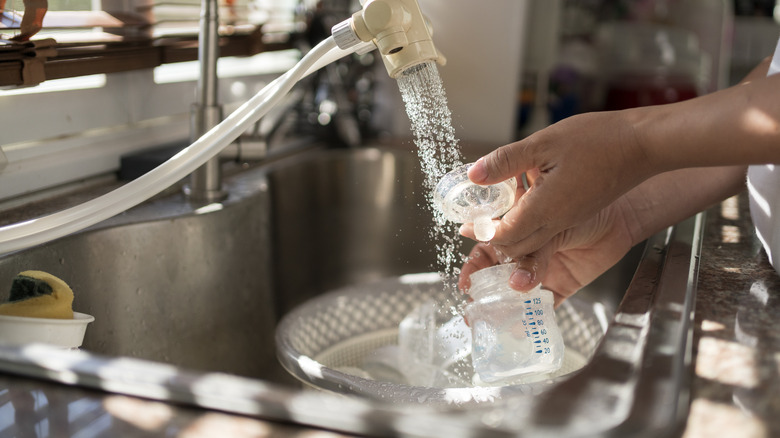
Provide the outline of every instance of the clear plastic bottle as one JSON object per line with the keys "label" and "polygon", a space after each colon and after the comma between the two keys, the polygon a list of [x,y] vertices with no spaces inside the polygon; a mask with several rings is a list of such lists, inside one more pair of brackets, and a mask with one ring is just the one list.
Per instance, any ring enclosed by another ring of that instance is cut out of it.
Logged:
{"label": "clear plastic bottle", "polygon": [[514,267],[510,263],[480,270],[471,275],[471,286],[469,293],[474,300],[466,306],[465,313],[472,330],[472,364],[479,380],[487,383],[510,382],[518,377],[532,373],[549,373],[561,368],[564,351],[564,343],[554,317],[554,304],[552,292],[544,290],[540,286],[527,293],[517,292],[509,286],[509,277]]}

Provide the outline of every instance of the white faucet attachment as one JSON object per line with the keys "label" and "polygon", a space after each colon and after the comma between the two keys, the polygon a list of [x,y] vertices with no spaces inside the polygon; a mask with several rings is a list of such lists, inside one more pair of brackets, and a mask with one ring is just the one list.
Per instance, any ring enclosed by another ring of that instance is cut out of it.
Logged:
{"label": "white faucet attachment", "polygon": [[373,42],[380,52],[389,75],[395,79],[404,71],[413,66],[428,61],[436,61],[443,65],[446,61],[433,44],[430,26],[427,20],[423,15],[416,0],[361,0],[363,9],[354,13],[352,17],[334,26],[332,30],[333,37],[340,48],[347,49],[361,42]]}

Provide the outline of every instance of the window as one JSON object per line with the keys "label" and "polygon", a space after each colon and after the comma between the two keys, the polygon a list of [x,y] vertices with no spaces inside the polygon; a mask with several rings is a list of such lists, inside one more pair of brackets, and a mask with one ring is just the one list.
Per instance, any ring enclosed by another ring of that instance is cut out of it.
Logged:
{"label": "window", "polygon": [[[33,39],[39,41],[51,38],[54,44],[41,49],[31,44],[0,44],[0,201],[70,182],[113,173],[118,167],[121,156],[133,151],[186,140],[189,136],[189,111],[194,98],[200,0],[153,1],[149,0],[50,0],[43,28]],[[294,11],[298,1],[220,0],[220,69],[231,73],[220,74],[220,101],[227,114],[295,62],[300,55],[292,48],[291,39],[297,30]],[[7,37],[17,33],[24,7],[22,0],[7,0],[0,25],[0,33]],[[41,85],[24,84],[23,78],[38,77]]]}

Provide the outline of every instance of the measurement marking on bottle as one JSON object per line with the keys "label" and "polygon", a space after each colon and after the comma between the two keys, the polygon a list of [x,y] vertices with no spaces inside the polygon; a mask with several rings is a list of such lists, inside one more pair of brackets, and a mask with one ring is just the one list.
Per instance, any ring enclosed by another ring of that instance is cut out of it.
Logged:
{"label": "measurement marking on bottle", "polygon": [[534,329],[537,325],[537,321],[535,320],[534,315],[540,315],[539,311],[534,311],[531,305],[533,300],[525,300],[526,308],[525,308],[528,321],[528,324],[535,327],[531,330],[532,337],[532,343],[536,346],[533,350],[535,354],[542,354],[545,352],[541,347],[542,341],[540,338],[538,329]]}

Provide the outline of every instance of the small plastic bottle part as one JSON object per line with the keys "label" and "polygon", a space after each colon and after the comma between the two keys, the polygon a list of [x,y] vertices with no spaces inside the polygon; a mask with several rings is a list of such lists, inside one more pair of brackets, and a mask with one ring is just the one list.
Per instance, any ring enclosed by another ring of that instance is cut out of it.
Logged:
{"label": "small plastic bottle part", "polygon": [[514,203],[517,185],[515,177],[494,185],[481,186],[473,183],[468,179],[467,172],[473,163],[460,166],[446,174],[438,183],[434,192],[434,204],[447,220],[459,223],[473,223],[476,238],[481,241],[488,241],[492,239],[495,233],[495,225],[492,219],[499,217],[508,211]]}
{"label": "small plastic bottle part", "polygon": [[554,318],[552,291],[542,290],[540,285],[528,293],[516,291],[509,286],[509,277],[514,267],[511,263],[479,270],[471,275],[471,286],[469,293],[474,300],[466,306],[465,313],[472,330],[472,361],[475,372],[481,381],[488,383],[511,382],[514,378],[532,373],[550,373],[561,368],[564,350],[563,340]]}
{"label": "small plastic bottle part", "polygon": [[424,302],[405,317],[399,325],[398,348],[396,359],[397,364],[388,364],[385,368],[396,367],[404,378],[404,382],[415,386],[436,387],[462,387],[468,384],[459,371],[464,362],[469,360],[472,345],[471,332],[461,315],[453,316],[443,311],[434,300]]}

